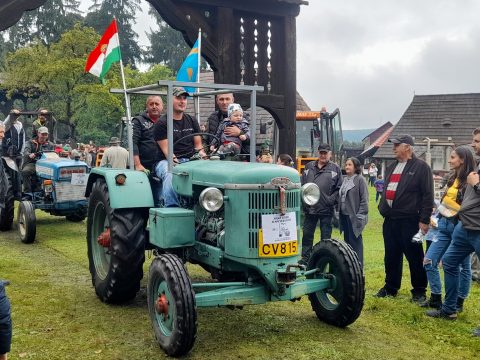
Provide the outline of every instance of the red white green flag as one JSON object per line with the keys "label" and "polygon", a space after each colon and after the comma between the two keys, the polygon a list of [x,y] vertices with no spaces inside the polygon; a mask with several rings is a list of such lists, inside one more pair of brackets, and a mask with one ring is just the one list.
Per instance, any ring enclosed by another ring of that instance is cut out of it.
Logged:
{"label": "red white green flag", "polygon": [[119,41],[116,19],[114,19],[105,32],[94,50],[89,54],[85,68],[85,71],[90,73],[98,77],[102,80],[112,65],[112,64],[121,60],[120,46]]}

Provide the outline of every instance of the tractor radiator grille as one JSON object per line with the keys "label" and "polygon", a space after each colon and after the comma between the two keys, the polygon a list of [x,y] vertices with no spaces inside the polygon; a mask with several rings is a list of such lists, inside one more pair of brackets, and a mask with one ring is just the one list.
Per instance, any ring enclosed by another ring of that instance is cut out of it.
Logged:
{"label": "tractor radiator grille", "polygon": [[62,182],[55,182],[55,188],[56,200],[59,202],[69,201],[86,200],[85,195],[86,185],[73,185],[67,181]]}
{"label": "tractor radiator grille", "polygon": [[[279,212],[279,207],[280,195],[278,190],[270,190],[272,191],[250,192],[248,194],[249,217],[248,221],[249,225],[249,248],[254,249],[258,249],[258,230],[262,227],[261,220],[261,216],[265,214],[274,214]],[[287,212],[297,212],[297,223],[298,221],[298,215],[300,208],[300,189],[286,190],[287,206]]]}

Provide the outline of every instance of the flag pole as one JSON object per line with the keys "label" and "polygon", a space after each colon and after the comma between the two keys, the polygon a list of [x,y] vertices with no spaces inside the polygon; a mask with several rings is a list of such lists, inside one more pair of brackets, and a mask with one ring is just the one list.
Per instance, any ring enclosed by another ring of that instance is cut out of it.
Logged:
{"label": "flag pole", "polygon": [[[127,92],[125,77],[123,63],[121,53],[121,47],[119,46],[120,54],[120,66],[122,82],[126,107],[127,125],[128,146],[129,156],[129,169],[135,169],[134,165],[133,152],[133,133],[131,117],[130,98],[129,94]],[[120,38],[118,30],[116,18],[114,16],[116,29],[119,39],[119,45],[120,45]]]}
{"label": "flag pole", "polygon": [[[198,54],[197,59],[198,57],[197,64],[197,83],[200,83],[200,77],[201,57],[201,32],[202,34],[201,28],[199,28],[198,35]],[[195,105],[196,117],[199,125],[201,124],[200,113],[200,97],[196,95],[195,101]],[[199,87],[197,87],[196,90],[197,95],[198,95],[200,91]]]}

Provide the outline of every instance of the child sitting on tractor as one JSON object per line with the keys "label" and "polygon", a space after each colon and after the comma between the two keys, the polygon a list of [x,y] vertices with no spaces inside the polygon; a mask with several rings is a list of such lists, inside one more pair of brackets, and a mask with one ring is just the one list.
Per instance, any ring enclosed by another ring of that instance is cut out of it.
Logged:
{"label": "child sitting on tractor", "polygon": [[[250,136],[249,124],[243,115],[243,110],[240,105],[236,103],[233,103],[228,106],[228,117],[222,122],[218,128],[216,135],[220,140],[219,152],[226,153],[233,153],[235,156],[241,152],[242,142],[248,140]],[[241,131],[239,137],[225,135],[225,129],[232,126],[237,126]],[[212,152],[215,148],[213,144],[210,148]]]}

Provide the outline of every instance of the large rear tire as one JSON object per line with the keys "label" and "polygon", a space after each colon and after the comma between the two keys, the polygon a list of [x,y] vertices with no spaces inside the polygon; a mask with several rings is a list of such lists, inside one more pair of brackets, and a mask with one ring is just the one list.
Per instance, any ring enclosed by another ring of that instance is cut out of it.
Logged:
{"label": "large rear tire", "polygon": [[147,290],[148,308],[156,339],[160,346],[168,355],[177,357],[187,354],[192,348],[195,342],[197,326],[197,317],[195,301],[195,295],[188,275],[181,260],[175,255],[171,254],[163,254],[153,260],[150,266]]}
{"label": "large rear tire", "polygon": [[28,201],[21,201],[18,208],[18,215],[17,219],[18,227],[18,233],[21,241],[26,244],[30,244],[34,242],[36,235],[36,221],[35,208],[32,202]]}
{"label": "large rear tire", "polygon": [[[140,282],[143,276],[143,265],[145,258],[145,220],[142,209],[121,209],[117,210],[111,209],[109,202],[109,194],[107,185],[103,179],[98,179],[94,185],[89,200],[87,227],[87,240],[89,264],[89,268],[97,296],[105,303],[121,303],[133,299],[136,295],[140,288]],[[108,244],[100,245],[97,239],[103,233],[110,228]]]}
{"label": "large rear tire", "polygon": [[308,295],[312,308],[319,319],[329,324],[340,327],[346,327],[355,321],[360,314],[363,307],[365,295],[365,282],[362,267],[355,252],[346,243],[331,239],[332,240],[322,240],[315,245],[308,263],[308,269],[318,268],[321,271],[307,277],[312,278],[323,278],[333,276],[332,284],[332,288],[319,291]]}
{"label": "large rear tire", "polygon": [[[1,191],[0,197],[3,203],[3,207],[0,207],[0,231],[7,231],[12,229],[13,222],[14,216],[14,199],[12,179],[9,173],[4,164],[0,164],[0,193]],[[4,161],[1,158],[0,161]]]}

